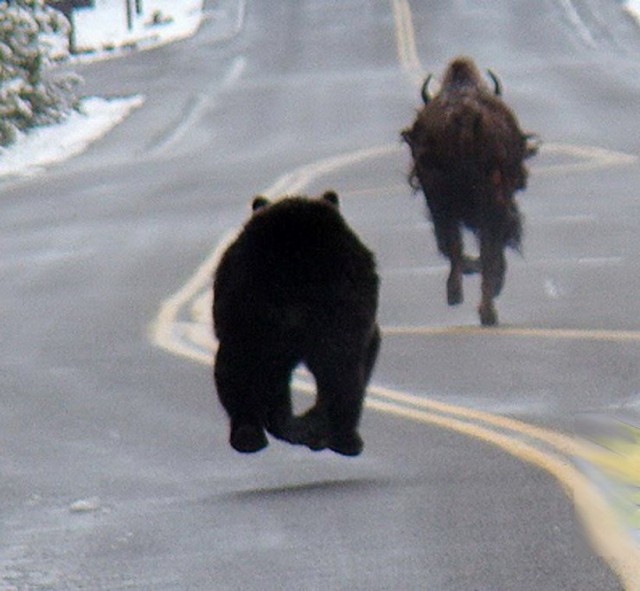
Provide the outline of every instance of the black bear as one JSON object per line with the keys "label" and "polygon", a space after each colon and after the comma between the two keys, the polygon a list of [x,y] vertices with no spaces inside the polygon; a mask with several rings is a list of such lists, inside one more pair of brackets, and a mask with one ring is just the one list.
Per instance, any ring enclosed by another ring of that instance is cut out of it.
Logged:
{"label": "black bear", "polygon": [[[341,215],[337,193],[328,190],[319,199],[293,195],[271,203],[266,197],[255,197],[252,205],[253,213],[235,240],[225,251],[215,272],[213,312],[214,328],[219,344],[216,355],[214,376],[219,398],[230,419],[230,444],[237,451],[247,453],[259,451],[268,445],[265,430],[275,437],[294,444],[303,444],[314,450],[329,449],[347,456],[359,455],[364,445],[358,431],[365,391],[379,350],[380,334],[376,319],[378,303],[379,282],[373,253],[363,244]],[[303,362],[315,378],[317,392],[315,404],[299,418],[293,415],[290,387],[292,372]]]}

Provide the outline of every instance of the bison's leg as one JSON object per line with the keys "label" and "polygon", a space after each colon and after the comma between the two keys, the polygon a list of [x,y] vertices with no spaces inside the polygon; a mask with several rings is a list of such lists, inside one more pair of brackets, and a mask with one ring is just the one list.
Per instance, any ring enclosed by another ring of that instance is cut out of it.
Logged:
{"label": "bison's leg", "polygon": [[450,217],[438,219],[434,216],[434,226],[438,248],[450,261],[450,271],[447,282],[447,299],[448,305],[452,306],[462,303],[463,299],[462,276],[465,269],[465,258],[463,254],[463,244],[461,231],[458,222]]}
{"label": "bison's leg", "polygon": [[506,268],[506,261],[504,253],[504,245],[493,237],[489,232],[481,232],[480,243],[482,274],[481,290],[482,294],[481,302],[478,309],[482,326],[492,326],[498,323],[497,313],[492,300],[499,295],[503,286]]}

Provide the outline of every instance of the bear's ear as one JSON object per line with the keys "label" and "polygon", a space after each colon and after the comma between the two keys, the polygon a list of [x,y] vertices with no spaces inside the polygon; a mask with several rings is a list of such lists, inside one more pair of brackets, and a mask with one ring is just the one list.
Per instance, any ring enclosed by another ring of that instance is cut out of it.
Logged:
{"label": "bear's ear", "polygon": [[327,201],[337,207],[339,207],[339,198],[336,192],[332,190],[328,190],[322,195],[322,199],[326,200]]}
{"label": "bear's ear", "polygon": [[262,196],[255,196],[252,202],[252,211],[256,211],[264,207],[269,204],[269,201],[266,197]]}

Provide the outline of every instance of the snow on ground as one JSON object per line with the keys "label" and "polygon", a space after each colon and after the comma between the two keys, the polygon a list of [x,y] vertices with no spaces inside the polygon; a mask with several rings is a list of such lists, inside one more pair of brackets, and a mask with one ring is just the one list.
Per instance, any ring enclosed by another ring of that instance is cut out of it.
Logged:
{"label": "snow on ground", "polygon": [[[126,3],[121,0],[95,0],[95,6],[90,9],[78,9],[74,14],[77,48],[82,51],[81,55],[72,59],[85,61],[102,59],[118,56],[131,49],[146,49],[188,37],[196,32],[202,19],[203,0],[141,0],[142,14],[138,15],[134,8],[130,30],[127,21]],[[40,128],[21,135],[15,144],[7,148],[0,148],[0,178],[12,175],[34,174],[46,166],[61,162],[80,153],[94,141],[105,135],[134,109],[142,105],[145,97],[138,96],[129,98],[106,100],[93,97],[82,99],[79,113],[74,113],[65,121],[59,124]],[[640,23],[640,0],[624,0],[623,7]]]}
{"label": "snow on ground", "polygon": [[142,14],[138,15],[135,10],[135,2],[130,0],[132,7],[131,30],[128,26],[126,3],[121,0],[95,0],[94,9],[79,9],[74,12],[74,19],[76,34],[76,45],[79,53],[89,53],[88,59],[103,58],[130,48],[142,49],[156,46],[191,36],[196,32],[201,21],[202,15],[203,0],[139,0],[142,6]]}
{"label": "snow on ground", "polygon": [[[203,0],[142,0],[143,15],[133,15],[132,29],[128,31],[125,7],[125,3],[112,0],[95,0],[95,8],[78,10],[74,16],[77,45],[84,48],[83,61],[121,55],[123,51],[116,48],[149,48],[188,37],[196,32],[201,21]],[[0,177],[34,174],[53,164],[61,162],[82,152],[93,142],[102,137],[144,103],[144,96],[136,96],[108,100],[96,97],[88,97],[81,100],[80,108],[59,124],[40,127],[20,135],[14,144],[6,148],[0,148]]]}
{"label": "snow on ground", "polygon": [[624,0],[623,5],[624,9],[640,24],[640,0]]}
{"label": "snow on ground", "polygon": [[27,175],[38,173],[46,166],[65,160],[82,152],[94,141],[102,137],[129,114],[132,110],[142,105],[144,101],[142,95],[133,97],[110,100],[94,97],[83,99],[79,112],[73,112],[63,123],[35,128],[27,134],[22,134],[17,142],[8,149],[0,149],[0,176]]}

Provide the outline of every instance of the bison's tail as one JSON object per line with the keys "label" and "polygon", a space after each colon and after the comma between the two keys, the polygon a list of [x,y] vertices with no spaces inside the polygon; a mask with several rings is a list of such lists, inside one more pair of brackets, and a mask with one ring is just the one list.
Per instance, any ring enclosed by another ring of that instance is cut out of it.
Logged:
{"label": "bison's tail", "polygon": [[535,156],[539,151],[542,145],[542,140],[540,136],[535,133],[531,132],[523,134],[523,139],[525,144],[524,155],[525,159]]}
{"label": "bison's tail", "polygon": [[520,254],[522,254],[522,246],[523,228],[522,217],[519,211],[516,203],[513,200],[508,206],[507,216],[505,216],[504,237],[504,243],[509,247],[515,250]]}
{"label": "bison's tail", "polygon": [[410,186],[414,192],[418,192],[422,187],[418,175],[417,171],[416,166],[413,166],[408,176],[408,182]]}
{"label": "bison's tail", "polygon": [[[418,176],[416,165],[414,164],[409,172],[407,180],[412,189],[416,192],[420,190],[421,186]],[[400,134],[401,140],[407,144],[411,150],[414,163],[415,161],[415,155],[413,151],[413,147],[412,128],[407,128],[402,130]]]}

